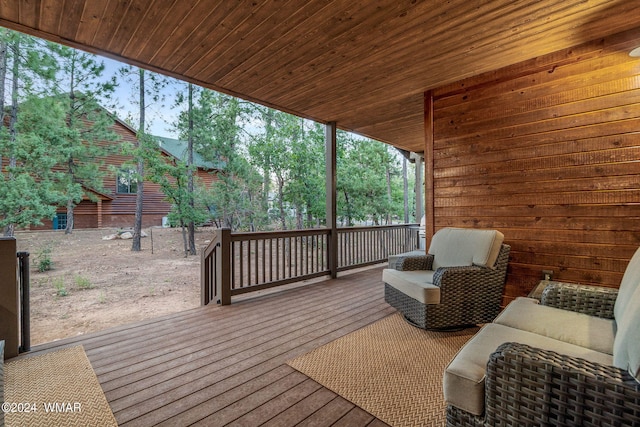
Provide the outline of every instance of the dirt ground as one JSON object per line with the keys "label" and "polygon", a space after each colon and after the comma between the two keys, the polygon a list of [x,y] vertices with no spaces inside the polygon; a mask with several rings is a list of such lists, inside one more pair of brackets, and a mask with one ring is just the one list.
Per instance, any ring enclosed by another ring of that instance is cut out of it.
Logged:
{"label": "dirt ground", "polygon": [[[104,236],[115,233],[116,229],[76,230],[70,235],[55,231],[16,232],[18,250],[30,252],[31,300],[31,344],[35,345],[59,339],[101,330],[110,327],[197,307],[200,303],[200,255],[184,257],[181,230],[156,227],[144,230],[149,236],[142,238],[142,252],[131,252],[131,240],[102,240]],[[196,233],[196,243],[199,251],[211,238],[213,230],[204,228]],[[38,266],[45,248],[50,248],[51,271],[38,272]]]}

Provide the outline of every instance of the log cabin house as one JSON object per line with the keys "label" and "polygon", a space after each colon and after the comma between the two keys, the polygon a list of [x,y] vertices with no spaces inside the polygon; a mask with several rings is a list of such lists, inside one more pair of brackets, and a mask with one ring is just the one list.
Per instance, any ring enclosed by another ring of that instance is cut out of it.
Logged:
{"label": "log cabin house", "polygon": [[[85,187],[86,194],[74,210],[74,228],[133,228],[136,204],[136,182],[129,177],[135,172],[122,166],[131,164],[133,160],[130,155],[116,154],[109,154],[102,159],[104,163],[101,169],[105,174],[102,191]],[[143,227],[164,225],[163,221],[171,209],[170,203],[166,201],[159,185],[149,181],[144,182]],[[170,138],[156,136],[161,152],[168,159],[186,159],[186,142]],[[209,186],[215,181],[215,173],[219,166],[206,161],[196,153],[193,160],[197,167],[197,177],[203,185]],[[136,144],[136,131],[124,122],[116,118],[112,128],[117,137],[115,141],[102,142],[101,144],[120,144],[124,141],[131,144]],[[31,230],[60,230],[66,228],[66,207],[59,207],[56,216],[51,220],[43,220],[42,226],[32,226]]]}
{"label": "log cabin house", "polygon": [[[629,55],[640,46],[640,6],[629,0],[453,1],[444,2],[383,0],[376,2],[347,0],[292,2],[259,1],[213,2],[76,1],[68,2],[11,0],[0,5],[0,25],[123,61],[327,124],[329,137],[337,126],[424,156],[426,239],[445,226],[496,228],[503,232],[511,251],[503,303],[528,294],[541,279],[543,270],[554,270],[554,279],[615,288],[640,241],[640,58]],[[145,425],[166,422],[223,422],[228,413],[216,406],[245,385],[259,387],[254,371],[270,375],[262,366],[308,350],[324,341],[318,337],[308,343],[296,338],[278,346],[271,359],[242,359],[247,353],[232,354],[238,361],[222,371],[230,375],[219,382],[212,377],[196,391],[202,372],[190,379],[183,375],[155,385],[158,391],[126,383],[108,393],[118,422]],[[311,385],[311,391],[297,393],[288,388],[285,397],[295,396],[300,406],[280,404],[277,392],[260,404],[257,394],[236,402],[245,410],[240,421],[290,418],[279,425],[294,425],[293,417],[327,409]],[[314,288],[323,304],[362,314],[364,325],[390,312],[383,303],[365,309],[362,294],[349,293],[350,303],[327,288]],[[348,327],[328,315],[315,323],[313,333],[335,337],[362,326],[359,319]],[[259,303],[309,319],[296,308],[306,296],[289,293],[281,305],[273,298]],[[339,401],[352,425],[382,425]],[[110,344],[94,344],[96,363]],[[253,306],[239,304],[237,320]],[[370,276],[352,280],[363,289]],[[336,201],[328,196],[328,211]],[[227,378],[239,389],[226,385]]]}

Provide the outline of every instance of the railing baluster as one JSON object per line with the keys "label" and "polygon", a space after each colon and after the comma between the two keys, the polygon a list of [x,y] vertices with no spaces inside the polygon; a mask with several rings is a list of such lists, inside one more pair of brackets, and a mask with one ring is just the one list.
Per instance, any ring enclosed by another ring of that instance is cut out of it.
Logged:
{"label": "railing baluster", "polygon": [[[230,300],[230,296],[327,274],[329,264],[328,253],[330,229],[317,229],[246,233],[232,233],[228,230],[218,230],[211,244],[203,251],[201,272],[202,288],[202,300]],[[389,254],[403,252],[417,248],[418,240],[417,226],[413,225],[391,225],[387,226],[351,227],[338,229],[338,271],[385,262]],[[224,277],[228,282],[229,295],[220,295],[220,284]],[[221,242],[223,233],[226,237],[226,250]]]}
{"label": "railing baluster", "polygon": [[269,281],[272,282],[273,280],[273,264],[274,260],[273,253],[273,247],[274,243],[273,239],[270,239],[269,248]]}
{"label": "railing baluster", "polygon": [[231,285],[232,289],[235,289],[237,285],[238,281],[237,280],[237,273],[236,268],[237,270],[238,263],[237,259],[238,255],[236,247],[237,242],[233,242],[232,245],[232,251],[231,255],[232,263],[231,273],[232,279],[232,283]]}
{"label": "railing baluster", "polygon": [[291,237],[288,237],[288,249],[287,253],[288,261],[288,277],[291,277],[292,275],[292,252]]}
{"label": "railing baluster", "polygon": [[276,280],[280,280],[280,237],[276,238],[276,267],[275,265],[276,271]]}

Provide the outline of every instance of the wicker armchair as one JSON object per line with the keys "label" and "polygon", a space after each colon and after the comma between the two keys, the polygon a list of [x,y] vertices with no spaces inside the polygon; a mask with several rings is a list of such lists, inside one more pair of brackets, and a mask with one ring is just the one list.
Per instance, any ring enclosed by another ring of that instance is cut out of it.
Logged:
{"label": "wicker armchair", "polygon": [[614,319],[614,308],[618,293],[618,289],[583,285],[551,281],[543,290],[541,298],[541,304],[543,305],[576,312],[607,319]]}
{"label": "wicker armchair", "polygon": [[[383,280],[385,284],[385,301],[402,313],[409,322],[423,329],[442,329],[491,322],[500,311],[510,248],[508,245],[502,244],[502,234],[495,232],[501,237],[496,244],[495,239],[483,246],[483,250],[493,250],[492,245],[497,249],[494,262],[489,265],[468,262],[471,265],[454,265],[442,266],[443,260],[438,265],[437,256],[431,252],[437,252],[439,248],[430,247],[430,255],[398,257],[392,270],[388,269],[383,272]],[[447,237],[447,241],[438,243],[465,245],[465,239],[480,233],[481,238],[494,239],[488,230],[447,229],[452,231]],[[451,243],[455,238],[461,241]],[[395,272],[409,272],[400,274]]]}
{"label": "wicker armchair", "polygon": [[518,343],[504,343],[492,354],[487,365],[485,415],[478,417],[448,404],[447,409],[447,426],[639,426],[640,424],[640,385],[627,371],[577,358],[568,356]]}
{"label": "wicker armchair", "polygon": [[[543,291],[539,305],[576,312],[591,325],[611,324],[616,331],[611,355],[600,354],[612,364],[598,362],[519,342],[507,342],[499,345],[489,358],[486,368],[484,391],[484,412],[478,416],[449,403],[447,409],[447,426],[580,426],[585,425],[640,426],[640,383],[631,375],[638,375],[633,361],[624,360],[637,352],[640,291],[634,271],[626,275],[620,290],[622,297],[618,300],[618,289],[552,282]],[[536,304],[523,300],[514,306],[520,313],[527,304],[535,309]],[[505,333],[499,317],[489,328],[498,328],[497,333]],[[532,338],[536,343],[553,344],[547,337]],[[558,329],[569,329],[575,326],[571,324],[558,324]],[[523,332],[523,341],[532,340],[530,332]],[[585,347],[583,355],[593,357],[594,352]],[[499,340],[490,333],[484,333],[486,339]],[[541,307],[545,316],[549,310]],[[636,262],[640,261],[640,256],[634,256]],[[596,318],[609,320],[596,322]],[[621,359],[615,352],[624,354]],[[613,365],[629,367],[624,369]]]}

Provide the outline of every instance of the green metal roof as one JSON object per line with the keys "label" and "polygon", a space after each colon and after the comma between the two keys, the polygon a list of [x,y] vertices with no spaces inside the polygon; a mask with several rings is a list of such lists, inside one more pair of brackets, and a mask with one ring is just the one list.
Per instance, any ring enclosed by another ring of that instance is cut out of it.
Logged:
{"label": "green metal roof", "polygon": [[[187,160],[187,150],[188,142],[167,137],[153,136],[159,143],[160,148],[175,158],[185,161]],[[206,161],[201,155],[194,151],[193,158],[194,163],[197,167],[205,169],[220,169],[224,168],[225,164],[224,162],[219,160],[216,162]]]}

